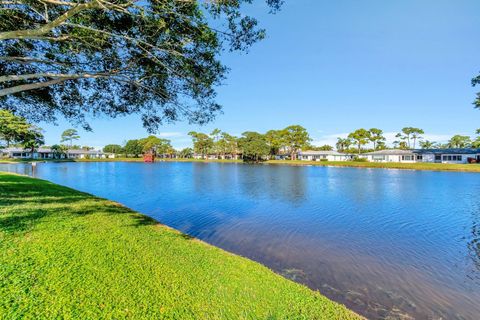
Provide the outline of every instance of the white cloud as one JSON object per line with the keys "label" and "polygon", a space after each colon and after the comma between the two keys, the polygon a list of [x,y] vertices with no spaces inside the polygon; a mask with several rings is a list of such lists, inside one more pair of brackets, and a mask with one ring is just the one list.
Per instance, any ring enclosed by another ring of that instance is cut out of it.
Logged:
{"label": "white cloud", "polygon": [[181,132],[162,132],[157,135],[160,137],[177,137],[185,135]]}

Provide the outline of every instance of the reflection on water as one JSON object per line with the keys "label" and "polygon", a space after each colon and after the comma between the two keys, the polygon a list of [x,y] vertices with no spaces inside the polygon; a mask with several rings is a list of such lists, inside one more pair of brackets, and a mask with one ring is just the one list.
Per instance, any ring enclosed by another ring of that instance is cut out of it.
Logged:
{"label": "reflection on water", "polygon": [[284,276],[315,289],[372,319],[479,319],[480,307],[480,199],[476,194],[480,186],[480,174],[464,173],[316,167],[275,166],[209,163],[48,163],[38,165],[33,172],[31,165],[0,165],[0,169],[35,176],[114,200],[147,214],[166,224],[228,250],[263,263]]}

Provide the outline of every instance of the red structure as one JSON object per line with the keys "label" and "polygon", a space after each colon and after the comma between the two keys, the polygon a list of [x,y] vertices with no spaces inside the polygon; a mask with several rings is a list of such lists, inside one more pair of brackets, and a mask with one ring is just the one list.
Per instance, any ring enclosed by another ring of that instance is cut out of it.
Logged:
{"label": "red structure", "polygon": [[143,155],[143,158],[144,162],[149,163],[153,163],[155,161],[155,157],[153,153],[147,153]]}

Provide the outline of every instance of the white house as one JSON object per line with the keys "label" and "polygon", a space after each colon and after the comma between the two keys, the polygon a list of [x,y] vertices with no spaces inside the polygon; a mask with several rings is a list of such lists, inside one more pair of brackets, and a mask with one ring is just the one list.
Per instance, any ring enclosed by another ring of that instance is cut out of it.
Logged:
{"label": "white house", "polygon": [[371,152],[366,153],[360,156],[365,158],[369,161],[374,162],[396,162],[413,163],[418,161],[422,161],[422,154],[417,154],[412,150],[388,149],[385,150],[382,150]]}
{"label": "white house", "polygon": [[420,149],[410,150],[389,149],[385,150],[382,150],[366,153],[361,156],[365,158],[369,161],[376,162],[398,162],[411,163],[418,162],[441,163],[468,163],[469,158],[480,161],[480,150],[476,149]]}
{"label": "white house", "polygon": [[346,161],[354,159],[354,155],[348,154],[340,153],[336,151],[313,151],[307,150],[309,151],[303,151],[299,152],[298,157],[299,160],[310,161]]}
{"label": "white house", "polygon": [[462,148],[464,149],[456,148],[451,148],[449,149],[426,149],[414,150],[414,154],[415,153],[421,156],[421,161],[425,162],[444,163],[468,163],[470,159],[474,159],[478,162],[480,162],[480,149],[470,149]]}
{"label": "white house", "polygon": [[62,154],[57,154],[49,148],[40,147],[31,154],[30,150],[21,148],[10,148],[0,149],[0,157],[6,158],[21,159],[54,159],[56,155],[59,159],[77,159],[90,158],[94,159],[103,158],[113,158],[116,156],[114,154],[106,153],[96,150],[76,150],[70,149],[66,151]]}

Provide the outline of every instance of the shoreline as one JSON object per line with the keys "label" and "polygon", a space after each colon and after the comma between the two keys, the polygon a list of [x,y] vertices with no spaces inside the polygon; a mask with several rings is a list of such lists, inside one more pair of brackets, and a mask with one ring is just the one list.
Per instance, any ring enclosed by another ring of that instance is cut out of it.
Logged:
{"label": "shoreline", "polygon": [[[268,160],[257,164],[270,165],[312,166],[329,167],[346,167],[370,169],[391,169],[408,170],[431,171],[458,172],[463,172],[480,173],[480,164],[455,164],[433,163],[404,163],[390,162],[386,163],[378,162],[333,161],[314,161],[292,160]],[[143,162],[143,158],[114,158],[112,159],[50,159],[40,159],[4,160],[0,159],[0,163],[11,164],[20,163],[43,162]],[[214,160],[192,159],[156,159],[155,163],[164,162],[185,162],[208,163],[245,163],[241,160]]]}
{"label": "shoreline", "polygon": [[112,201],[43,180],[16,174],[0,172],[0,211],[3,222],[0,226],[1,248],[5,254],[0,257],[0,292],[4,298],[0,303],[0,314],[15,318],[27,317],[40,318],[70,317],[107,318],[178,318],[187,319],[210,318],[305,318],[328,319],[363,319],[359,315],[319,293],[283,277],[260,263],[229,252],[187,235],[165,225],[152,218]]}

